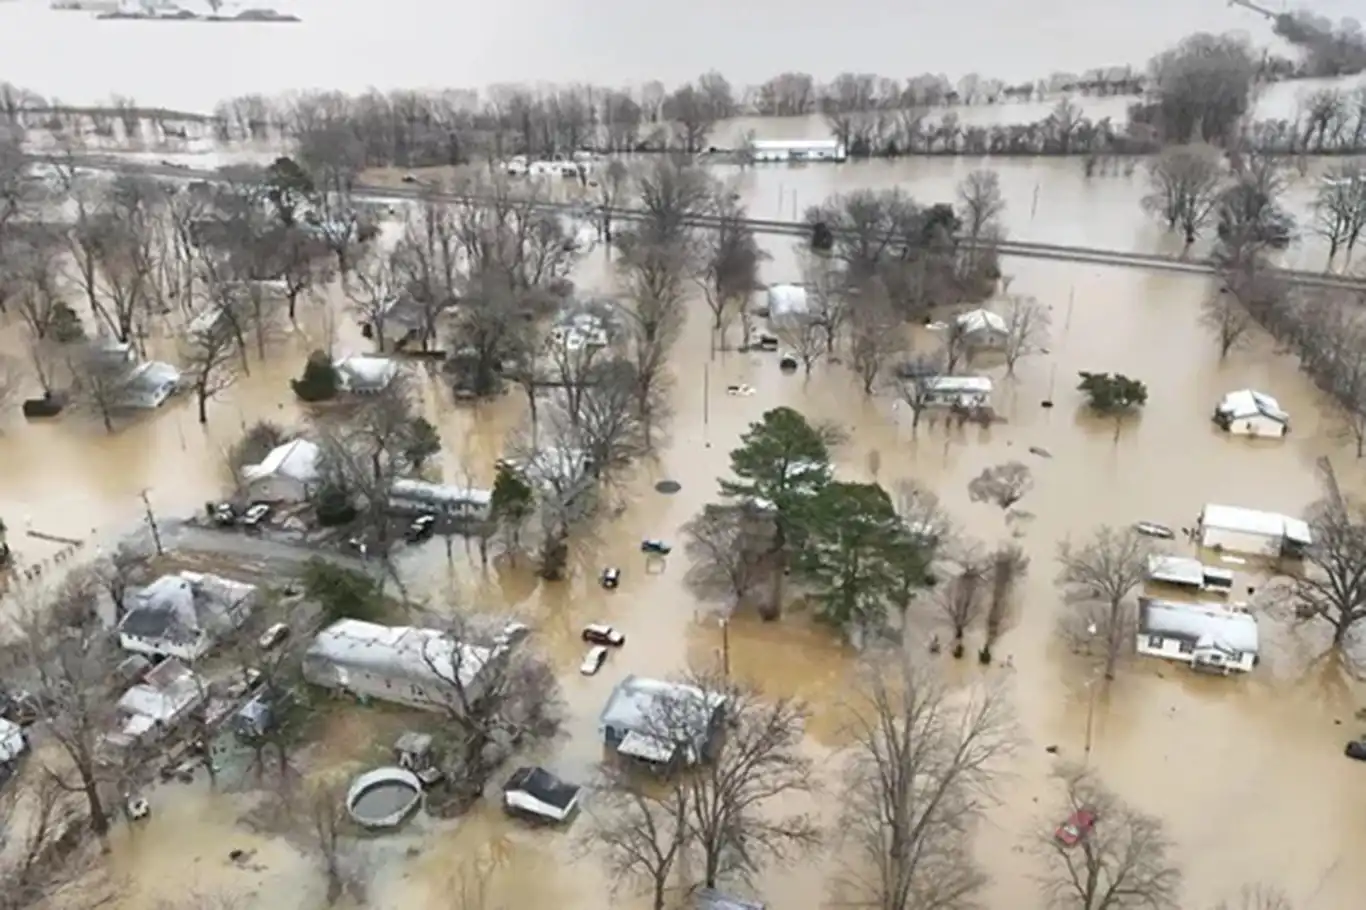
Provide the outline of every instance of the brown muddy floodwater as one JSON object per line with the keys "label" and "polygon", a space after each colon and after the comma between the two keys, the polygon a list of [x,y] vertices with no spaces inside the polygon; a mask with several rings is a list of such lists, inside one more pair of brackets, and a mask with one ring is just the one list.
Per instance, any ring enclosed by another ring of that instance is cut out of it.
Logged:
{"label": "brown muddy floodwater", "polygon": [[[1034,295],[1052,308],[1055,330],[1048,354],[1022,363],[1011,380],[999,375],[997,406],[1008,421],[988,430],[925,425],[912,435],[907,416],[885,398],[865,399],[841,366],[819,365],[810,380],[779,373],[773,355],[709,354],[708,321],[700,302],[676,355],[675,418],[668,447],[639,471],[626,512],[604,523],[571,582],[542,588],[518,572],[491,569],[486,576],[459,543],[449,559],[440,540],[403,554],[400,563],[414,590],[431,604],[511,609],[533,622],[539,642],[562,669],[571,715],[565,740],[550,747],[543,759],[570,778],[586,774],[598,756],[596,715],[614,682],[626,673],[662,675],[689,662],[718,660],[720,626],[682,587],[685,559],[675,554],[660,571],[648,571],[637,548],[642,536],[676,539],[680,525],[712,498],[738,435],[767,409],[782,404],[844,425],[850,440],[837,454],[841,476],[892,483],[910,477],[936,490],[966,532],[991,545],[1010,534],[999,509],[969,501],[966,483],[985,467],[1013,459],[1029,463],[1037,485],[1020,506],[1034,515],[1019,541],[1032,561],[1017,622],[997,650],[1014,668],[956,667],[955,680],[1010,674],[1021,722],[1029,737],[980,836],[980,855],[995,879],[985,905],[1001,910],[1034,907],[1034,859],[1016,847],[1053,819],[1045,780],[1055,757],[1082,758],[1088,702],[1096,695],[1092,765],[1121,795],[1166,820],[1188,877],[1184,906],[1204,907],[1258,878],[1283,886],[1301,908],[1355,907],[1366,888],[1366,796],[1357,766],[1341,757],[1360,693],[1336,671],[1308,668],[1319,641],[1267,620],[1263,664],[1246,679],[1206,679],[1165,663],[1132,661],[1109,688],[1093,691],[1091,673],[1054,643],[1056,542],[1143,518],[1181,528],[1209,501],[1297,513],[1315,497],[1314,459],[1333,454],[1343,485],[1362,491],[1362,467],[1334,442],[1334,424],[1314,390],[1263,336],[1222,362],[1198,319],[1207,279],[1059,263],[1007,260],[1013,291]],[[298,339],[213,406],[207,433],[194,424],[188,403],[174,405],[110,436],[73,418],[42,426],[11,425],[0,443],[0,508],[23,555],[42,555],[23,527],[80,536],[138,518],[140,488],[166,513],[193,508],[221,488],[221,450],[248,420],[297,418],[287,384],[313,340]],[[503,906],[598,906],[608,882],[598,862],[574,853],[571,834],[523,829],[485,809],[455,823],[418,823],[402,836],[416,854],[389,853],[378,869],[371,905],[419,910],[447,906],[458,859],[490,851],[500,865],[493,887]],[[855,655],[798,615],[771,625],[737,617],[730,634],[732,670],[773,692],[798,694],[812,703],[811,750],[823,759],[840,740],[835,709],[849,685]],[[251,836],[231,826],[231,812],[203,794],[171,801],[110,858],[114,873],[139,883],[118,910],[150,910],[154,900],[188,886]],[[1005,166],[1011,233],[1111,242],[1147,236],[1125,178],[1082,182],[1075,163]],[[455,408],[435,384],[427,384],[427,407],[447,443],[442,468],[448,479],[485,478],[525,407],[517,394],[476,408]],[[756,212],[782,188],[813,202],[855,172],[869,185],[904,185],[915,195],[944,199],[966,164],[927,160],[899,166],[750,173],[739,179]],[[1249,386],[1268,391],[1294,416],[1294,434],[1275,445],[1228,438],[1215,430],[1208,416],[1224,392]],[[294,851],[273,841],[249,841],[262,852],[260,880],[213,874],[252,897],[247,907],[311,906],[318,884]],[[1148,382],[1150,403],[1115,442],[1111,426],[1080,415],[1074,379],[1079,370],[1120,371]],[[820,907],[833,862],[820,859],[764,875],[757,888],[774,907]],[[615,623],[629,640],[596,677],[580,677],[577,630],[587,620]],[[790,280],[797,274],[793,248],[772,245],[767,280]],[[623,568],[622,585],[610,594],[595,585],[596,571],[609,563]],[[605,280],[600,252],[582,267],[583,286]],[[652,486],[665,477],[681,483],[680,493],[661,496]],[[756,389],[752,397],[728,397],[725,386],[743,383]],[[1044,187],[1033,222],[1028,213],[1034,184]],[[832,772],[832,793],[816,807],[828,815],[837,808]],[[1238,588],[1261,581],[1239,567]]]}

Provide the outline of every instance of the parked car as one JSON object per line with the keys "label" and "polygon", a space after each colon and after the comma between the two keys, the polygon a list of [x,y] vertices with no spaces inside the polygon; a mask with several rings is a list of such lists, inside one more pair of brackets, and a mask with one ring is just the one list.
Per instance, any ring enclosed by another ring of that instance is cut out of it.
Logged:
{"label": "parked car", "polygon": [[582,640],[593,644],[617,647],[624,645],[625,635],[613,627],[605,624],[588,624],[582,631]]}
{"label": "parked car", "polygon": [[641,543],[641,552],[653,555],[666,555],[670,553],[672,549],[670,545],[663,541],[658,539],[644,539]]}
{"label": "parked car", "polygon": [[258,643],[263,650],[269,650],[280,644],[290,633],[290,627],[285,623],[276,623],[269,627],[260,637]]}
{"label": "parked car", "polygon": [[1344,754],[1348,757],[1357,760],[1366,761],[1366,735],[1361,738],[1350,741],[1346,744]]}
{"label": "parked car", "polygon": [[240,519],[240,524],[244,527],[249,528],[257,528],[272,513],[273,507],[267,503],[257,503],[250,506],[243,514]]}
{"label": "parked car", "polygon": [[404,536],[405,541],[411,544],[419,543],[426,540],[432,536],[435,530],[436,516],[432,514],[422,514],[413,519],[405,531]]}
{"label": "parked car", "polygon": [[406,173],[402,176],[401,181],[406,184],[415,184],[419,182],[417,176],[411,173]]}
{"label": "parked car", "polygon": [[514,621],[507,624],[494,640],[495,644],[502,645],[510,645],[518,643],[529,635],[531,630],[529,626],[523,623]]}
{"label": "parked car", "polygon": [[1096,814],[1090,808],[1079,808],[1055,831],[1055,840],[1064,847],[1074,847],[1087,837],[1094,827],[1097,819]]}
{"label": "parked car", "polygon": [[227,685],[226,694],[229,698],[238,698],[259,687],[264,678],[262,672],[253,668],[246,668],[241,677],[235,679]]}
{"label": "parked car", "polygon": [[607,567],[603,571],[600,577],[600,582],[603,588],[610,590],[616,589],[619,585],[620,579],[620,569],[616,567]]}
{"label": "parked car", "polygon": [[590,649],[585,656],[580,667],[581,674],[588,676],[596,674],[606,660],[608,655],[607,647],[599,645]]}
{"label": "parked car", "polygon": [[231,526],[237,522],[238,518],[235,508],[229,502],[214,502],[206,504],[206,511],[212,524],[219,527]]}

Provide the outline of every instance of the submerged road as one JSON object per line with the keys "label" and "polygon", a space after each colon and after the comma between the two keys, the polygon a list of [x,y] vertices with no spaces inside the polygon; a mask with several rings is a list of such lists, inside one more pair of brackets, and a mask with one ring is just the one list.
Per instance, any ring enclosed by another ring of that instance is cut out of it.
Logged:
{"label": "submerged road", "polygon": [[[1215,275],[1218,269],[1208,260],[1084,247],[1008,240],[994,242],[995,249],[1002,256],[1050,260],[1203,275]],[[217,172],[181,166],[140,162],[114,156],[91,156],[62,161],[89,170],[136,174],[171,180],[218,180]],[[487,197],[433,191],[421,185],[386,187],[361,185],[356,187],[356,198],[367,201],[388,202],[427,199],[466,204],[488,203]],[[1300,286],[1366,292],[1366,275],[1341,275],[1292,269],[1274,268],[1271,272],[1283,280]],[[810,236],[810,226],[800,222],[748,218],[747,223],[756,234],[804,239]],[[546,201],[536,205],[543,210],[574,214],[592,210],[584,204]],[[639,209],[614,209],[613,218],[621,220],[638,220],[647,216]],[[699,215],[689,219],[692,224],[706,228],[718,228],[720,220],[713,216]]]}

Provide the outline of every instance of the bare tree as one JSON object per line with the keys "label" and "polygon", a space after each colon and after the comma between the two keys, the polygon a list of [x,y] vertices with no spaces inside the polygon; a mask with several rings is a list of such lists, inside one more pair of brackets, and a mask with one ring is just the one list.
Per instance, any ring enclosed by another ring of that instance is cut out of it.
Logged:
{"label": "bare tree", "polygon": [[900,375],[897,385],[901,401],[907,405],[912,413],[911,434],[916,434],[924,412],[935,404],[938,381],[947,373],[942,354],[935,352],[914,354],[900,366]]}
{"label": "bare tree", "polygon": [[1202,303],[1201,323],[1214,333],[1219,349],[1221,359],[1226,358],[1228,354],[1242,343],[1253,324],[1252,318],[1236,296],[1222,288],[1218,293],[1208,295]]}
{"label": "bare tree", "polygon": [[1292,577],[1288,584],[1288,596],[1297,616],[1323,620],[1333,629],[1333,647],[1344,648],[1355,625],[1366,617],[1366,511],[1360,503],[1345,496],[1339,489],[1329,462],[1321,460],[1320,469],[1325,496],[1312,506],[1307,516],[1312,542],[1306,550],[1304,571]]}
{"label": "bare tree", "polygon": [[686,578],[689,587],[702,599],[722,601],[728,614],[742,606],[751,593],[765,588],[775,570],[773,541],[775,529],[772,517],[754,503],[742,503],[735,505],[706,505],[701,512],[682,527],[686,553],[691,561]]}
{"label": "bare tree", "polygon": [[1050,906],[1075,910],[1165,910],[1177,907],[1183,876],[1170,855],[1175,849],[1160,820],[1124,803],[1087,772],[1076,768],[1064,768],[1059,775],[1065,793],[1056,813],[1065,819],[1081,811],[1091,812],[1096,822],[1075,844],[1067,844],[1056,836],[1057,817],[1048,820],[1037,838],[1036,848],[1048,865],[1048,872],[1040,883]]}
{"label": "bare tree", "polygon": [[193,333],[185,345],[182,357],[185,372],[196,397],[198,420],[201,424],[207,424],[207,403],[234,384],[239,376],[240,357],[237,336],[227,324],[217,323],[207,329]]}
{"label": "bare tree", "polygon": [[1028,569],[1029,560],[1018,545],[1004,544],[996,549],[990,558],[990,580],[991,584],[985,617],[985,641],[979,656],[983,663],[991,662],[991,649],[999,638],[1012,606],[1016,587]]}
{"label": "bare tree", "polygon": [[971,849],[974,827],[992,800],[992,779],[1014,751],[1017,733],[1002,692],[992,689],[974,691],[966,698],[951,698],[929,669],[911,666],[902,655],[871,669],[848,713],[850,740],[842,830],[856,851],[860,871],[851,871],[842,884],[851,899],[880,910],[958,910],[973,907],[987,880]]}
{"label": "bare tree", "polygon": [[1060,629],[1076,649],[1091,652],[1098,648],[1104,659],[1104,672],[1106,680],[1113,680],[1119,658],[1131,641],[1135,623],[1133,605],[1126,599],[1143,582],[1152,550],[1146,538],[1131,529],[1117,529],[1102,525],[1087,542],[1079,546],[1065,540],[1059,545],[1057,558],[1061,570],[1057,581],[1071,610],[1063,618]]}
{"label": "bare tree", "polygon": [[596,196],[598,225],[598,233],[601,240],[610,245],[613,241],[613,219],[618,208],[631,183],[631,172],[620,158],[611,158],[598,174],[596,184],[597,192]]}
{"label": "bare tree", "polygon": [[384,351],[386,347],[386,331],[387,317],[399,294],[402,280],[402,270],[396,264],[396,258],[393,254],[374,253],[362,257],[355,263],[351,279],[344,284],[353,312],[364,327],[368,329],[377,350]]}
{"label": "bare tree", "polygon": [[1022,359],[1036,354],[1045,353],[1051,334],[1051,316],[1049,308],[1035,298],[1022,295],[1010,295],[1007,300],[1002,318],[1005,324],[1005,343],[1002,351],[1007,369],[1007,375],[1013,375],[1017,363]]}
{"label": "bare tree", "polygon": [[0,432],[11,408],[17,403],[21,396],[24,383],[24,378],[23,374],[14,358],[4,354],[0,354]]}
{"label": "bare tree", "polygon": [[996,504],[1003,510],[1007,510],[1020,501],[1033,487],[1033,476],[1027,465],[1020,462],[1014,461],[986,468],[968,484],[969,497],[975,502],[988,502]]}
{"label": "bare tree", "polygon": [[662,910],[666,907],[669,885],[688,842],[690,805],[688,791],[678,787],[658,787],[651,781],[632,774],[626,768],[607,768],[604,773],[605,781],[596,788],[586,846],[602,855],[615,891],[634,884],[650,894],[652,910]]}
{"label": "bare tree", "polygon": [[809,378],[815,363],[827,354],[827,339],[824,328],[816,319],[800,316],[777,328],[777,336],[792,354],[801,362],[805,376]]}
{"label": "bare tree", "polygon": [[987,598],[990,566],[974,551],[970,551],[958,561],[958,571],[950,578],[938,586],[935,593],[936,606],[952,629],[954,645],[952,651],[954,658],[962,658],[964,651],[964,636],[967,628],[973,624],[981,613]]}
{"label": "bare tree", "polygon": [[713,331],[719,334],[719,346],[724,350],[726,346],[725,332],[736,310],[745,306],[758,283],[758,265],[767,256],[759,248],[744,207],[725,192],[720,192],[716,208],[716,227],[704,234],[701,268],[697,280],[713,316]]}
{"label": "bare tree", "polygon": [[891,306],[884,289],[877,287],[869,287],[859,295],[850,312],[849,355],[850,364],[859,378],[865,395],[871,395],[877,381],[883,374],[890,360],[906,348],[903,325]]}
{"label": "bare tree", "polygon": [[814,326],[819,328],[824,338],[826,355],[834,355],[836,344],[848,321],[849,305],[838,271],[828,258],[811,252],[804,252],[799,260],[804,287],[807,293],[808,317]]}
{"label": "bare tree", "polygon": [[79,846],[81,821],[68,792],[62,788],[57,780],[46,774],[28,774],[8,783],[4,794],[0,796],[0,816],[5,822],[3,837],[0,841],[4,848],[5,861],[0,864],[0,880],[6,890],[0,904],[5,910],[21,910],[36,905],[87,870],[90,864],[74,850]]}
{"label": "bare tree", "polygon": [[[330,907],[348,893],[359,894],[361,881],[344,833],[349,822],[346,807],[346,782],[340,779],[324,779],[312,785],[301,797],[301,823],[308,848],[318,859],[326,880],[326,901]],[[293,793],[285,792],[286,800],[298,799]]]}
{"label": "bare tree", "polygon": [[1170,231],[1180,228],[1188,245],[1194,242],[1213,217],[1222,191],[1223,174],[1220,153],[1215,147],[1204,145],[1182,145],[1167,148],[1149,163],[1149,191],[1142,201],[1144,209],[1161,220]]}
{"label": "bare tree", "polygon": [[957,186],[957,196],[962,212],[963,231],[969,240],[968,263],[970,272],[975,269],[979,246],[988,237],[999,233],[1000,219],[1007,207],[1001,190],[999,176],[996,172],[982,169],[970,172]]}
{"label": "bare tree", "polygon": [[1345,248],[1348,261],[1366,226],[1366,169],[1357,161],[1333,167],[1321,182],[1313,204],[1312,229],[1326,240],[1329,246],[1328,261],[1330,266],[1340,248]]}
{"label": "bare tree", "polygon": [[114,349],[97,342],[86,346],[68,357],[67,364],[71,375],[77,403],[97,415],[108,433],[114,431],[113,417],[124,405],[130,386],[132,365]]}
{"label": "bare tree", "polygon": [[1256,884],[1243,887],[1234,901],[1222,901],[1214,910],[1293,910],[1294,906],[1286,894],[1278,888],[1263,884]]}

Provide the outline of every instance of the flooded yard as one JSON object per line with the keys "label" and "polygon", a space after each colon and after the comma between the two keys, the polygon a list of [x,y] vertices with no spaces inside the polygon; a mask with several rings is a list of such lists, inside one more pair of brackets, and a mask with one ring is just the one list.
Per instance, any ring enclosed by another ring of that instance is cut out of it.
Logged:
{"label": "flooded yard", "polygon": [[[995,880],[987,907],[1036,907],[1026,887],[1036,861],[1015,848],[1032,832],[1054,825],[1044,781],[1057,756],[1089,762],[1122,796],[1166,821],[1187,876],[1184,906],[1203,907],[1234,892],[1254,874],[1285,888],[1300,907],[1347,908],[1365,891],[1366,799],[1358,766],[1342,758],[1342,741],[1356,733],[1357,688],[1334,665],[1310,662],[1323,642],[1268,615],[1262,665],[1247,678],[1210,679],[1163,662],[1130,659],[1108,687],[1056,642],[1055,546],[1104,524],[1127,525],[1142,518],[1181,529],[1210,501],[1299,514],[1317,495],[1315,460],[1329,454],[1350,491],[1366,491],[1360,466],[1336,441],[1334,417],[1304,377],[1261,335],[1223,361],[1199,317],[1208,279],[1050,262],[1006,260],[1012,291],[1035,296],[1051,309],[1054,331],[1047,355],[1021,361],[1013,378],[991,369],[1004,422],[985,429],[923,422],[918,430],[886,394],[866,399],[845,367],[821,363],[810,378],[780,372],[775,354],[710,352],[708,315],[699,300],[673,361],[675,417],[659,458],[639,466],[621,516],[605,522],[575,556],[572,580],[547,586],[515,566],[480,569],[476,553],[457,538],[449,555],[440,538],[399,552],[398,563],[414,594],[434,608],[449,605],[516,612],[562,672],[570,720],[548,755],[558,773],[583,780],[600,757],[596,716],[614,683],[629,672],[654,676],[721,659],[723,632],[713,612],[685,591],[682,550],[649,567],[638,546],[643,537],[677,541],[681,525],[712,500],[739,435],[766,410],[781,404],[844,427],[849,439],[835,454],[840,478],[893,483],[909,477],[936,491],[962,531],[992,546],[1013,533],[998,507],[970,501],[967,482],[987,467],[1015,459],[1029,464],[1035,487],[1018,506],[1034,517],[1015,524],[1030,564],[1017,620],[996,649],[1009,667],[937,657],[953,680],[1008,676],[1028,743],[1000,785],[1002,800],[979,837],[979,853]],[[224,452],[248,423],[262,418],[297,425],[302,417],[289,386],[308,350],[326,342],[312,310],[301,330],[210,407],[210,424],[201,429],[189,401],[175,403],[109,435],[74,414],[48,424],[8,425],[0,439],[0,507],[22,560],[43,560],[60,546],[25,536],[28,529],[109,545],[111,531],[141,520],[143,490],[154,510],[168,516],[195,511],[225,488]],[[120,832],[108,860],[112,877],[133,883],[117,910],[153,910],[157,900],[207,886],[244,895],[246,907],[313,906],[321,878],[294,846],[242,830],[234,800],[196,787],[161,801],[146,825]],[[502,906],[595,907],[610,883],[597,862],[574,852],[572,834],[527,830],[486,805],[456,822],[415,821],[375,869],[371,905],[429,910],[450,905],[466,857],[491,864],[489,886]],[[1152,249],[1164,241],[1138,214],[1139,176],[1082,179],[1078,162],[1001,164],[1012,237]],[[856,654],[800,612],[772,624],[737,616],[727,635],[731,670],[774,694],[797,694],[813,706],[809,748],[836,785],[830,752],[843,741],[836,710],[850,689]],[[749,172],[738,179],[753,214],[772,218],[843,188],[900,185],[923,200],[946,200],[970,162],[920,160],[901,163]],[[519,392],[487,404],[456,406],[442,382],[422,377],[426,412],[445,442],[439,468],[447,481],[487,480],[526,407]],[[1267,391],[1293,416],[1293,434],[1275,443],[1228,437],[1209,418],[1224,393],[1247,386]],[[1083,414],[1075,377],[1080,370],[1119,371],[1148,383],[1149,404],[1121,429]],[[392,741],[393,727],[360,710],[328,731],[321,748],[338,767],[372,760]],[[823,859],[764,874],[756,889],[774,907],[820,907],[834,862]],[[596,677],[577,674],[584,622],[613,623],[629,640]],[[766,280],[796,278],[795,250],[771,245]],[[599,251],[581,267],[580,286],[601,286],[608,266]],[[601,589],[596,574],[609,564],[623,569],[618,590]],[[1265,581],[1245,565],[1236,568],[1236,591]],[[255,852],[248,869],[225,859],[234,847]],[[347,328],[337,350],[362,350]],[[654,491],[661,478],[681,485],[674,495]],[[755,389],[750,397],[725,394],[739,383]],[[1088,712],[1095,722],[1087,755]]]}

